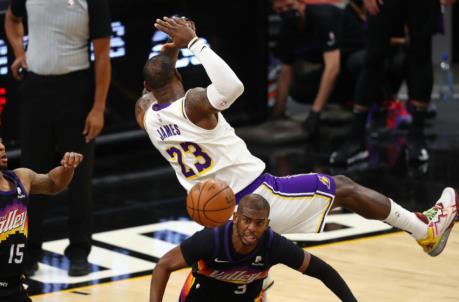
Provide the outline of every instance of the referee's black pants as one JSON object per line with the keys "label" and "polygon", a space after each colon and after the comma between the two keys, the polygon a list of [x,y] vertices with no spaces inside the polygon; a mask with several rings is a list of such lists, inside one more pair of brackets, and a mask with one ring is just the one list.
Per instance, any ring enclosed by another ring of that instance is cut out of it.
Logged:
{"label": "referee's black pants", "polygon": [[[86,144],[82,133],[87,115],[92,107],[93,99],[91,79],[89,69],[58,76],[43,76],[32,73],[28,73],[24,79],[19,91],[21,104],[20,123],[21,161],[23,166],[31,169],[39,173],[46,173],[51,169],[59,165],[64,152],[71,151],[82,153],[84,157],[82,164],[76,169],[74,177],[65,194],[68,207],[68,230],[70,243],[65,252],[70,260],[86,258],[90,251],[91,245],[92,215],[92,197],[91,180],[93,171],[94,151],[94,142]],[[48,196],[42,195],[30,196],[29,213],[29,229],[28,248],[30,260],[35,261],[40,258],[43,239],[43,222],[47,209],[51,204]]]}
{"label": "referee's black pants", "polygon": [[377,98],[374,94],[378,91],[383,80],[383,68],[384,60],[389,51],[391,35],[395,27],[402,22],[408,26],[410,41],[407,51],[407,81],[410,99],[428,103],[431,96],[433,81],[433,73],[431,47],[431,41],[439,10],[439,0],[385,0],[377,16],[370,15],[368,21],[368,32],[365,63],[359,77],[356,88],[355,102],[367,108]]}

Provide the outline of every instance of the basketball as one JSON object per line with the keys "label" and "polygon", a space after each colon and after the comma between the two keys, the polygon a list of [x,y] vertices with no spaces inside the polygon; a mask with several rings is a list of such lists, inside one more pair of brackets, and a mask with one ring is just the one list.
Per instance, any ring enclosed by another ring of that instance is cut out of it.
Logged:
{"label": "basketball", "polygon": [[209,228],[219,226],[225,223],[233,214],[235,206],[235,196],[231,188],[224,182],[214,179],[206,179],[194,185],[187,195],[186,205],[188,214],[193,220],[202,225]]}

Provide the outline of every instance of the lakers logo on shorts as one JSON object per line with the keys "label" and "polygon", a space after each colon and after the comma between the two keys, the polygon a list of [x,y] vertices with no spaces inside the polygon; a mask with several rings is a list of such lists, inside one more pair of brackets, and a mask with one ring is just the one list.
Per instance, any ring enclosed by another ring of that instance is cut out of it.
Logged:
{"label": "lakers logo on shorts", "polygon": [[330,181],[328,177],[321,175],[319,176],[318,177],[318,178],[320,181],[321,182],[330,190]]}

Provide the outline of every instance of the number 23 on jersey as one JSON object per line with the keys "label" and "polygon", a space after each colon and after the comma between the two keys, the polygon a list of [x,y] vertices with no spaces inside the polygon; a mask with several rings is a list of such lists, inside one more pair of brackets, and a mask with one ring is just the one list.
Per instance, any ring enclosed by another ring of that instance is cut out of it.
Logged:
{"label": "number 23 on jersey", "polygon": [[[210,156],[201,148],[198,144],[190,142],[184,142],[177,146],[173,146],[167,149],[166,151],[171,158],[176,161],[180,165],[182,174],[188,179],[192,179],[198,176],[203,174],[212,168],[214,163]],[[191,167],[185,163],[185,159],[189,153],[194,156],[194,160],[193,167]]]}

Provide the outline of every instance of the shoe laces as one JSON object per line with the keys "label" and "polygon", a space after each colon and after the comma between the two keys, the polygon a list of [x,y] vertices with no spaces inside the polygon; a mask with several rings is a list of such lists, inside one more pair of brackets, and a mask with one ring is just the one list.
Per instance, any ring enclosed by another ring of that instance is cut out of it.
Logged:
{"label": "shoe laces", "polygon": [[438,211],[438,207],[435,206],[423,212],[423,215],[427,218],[429,222],[434,218]]}

